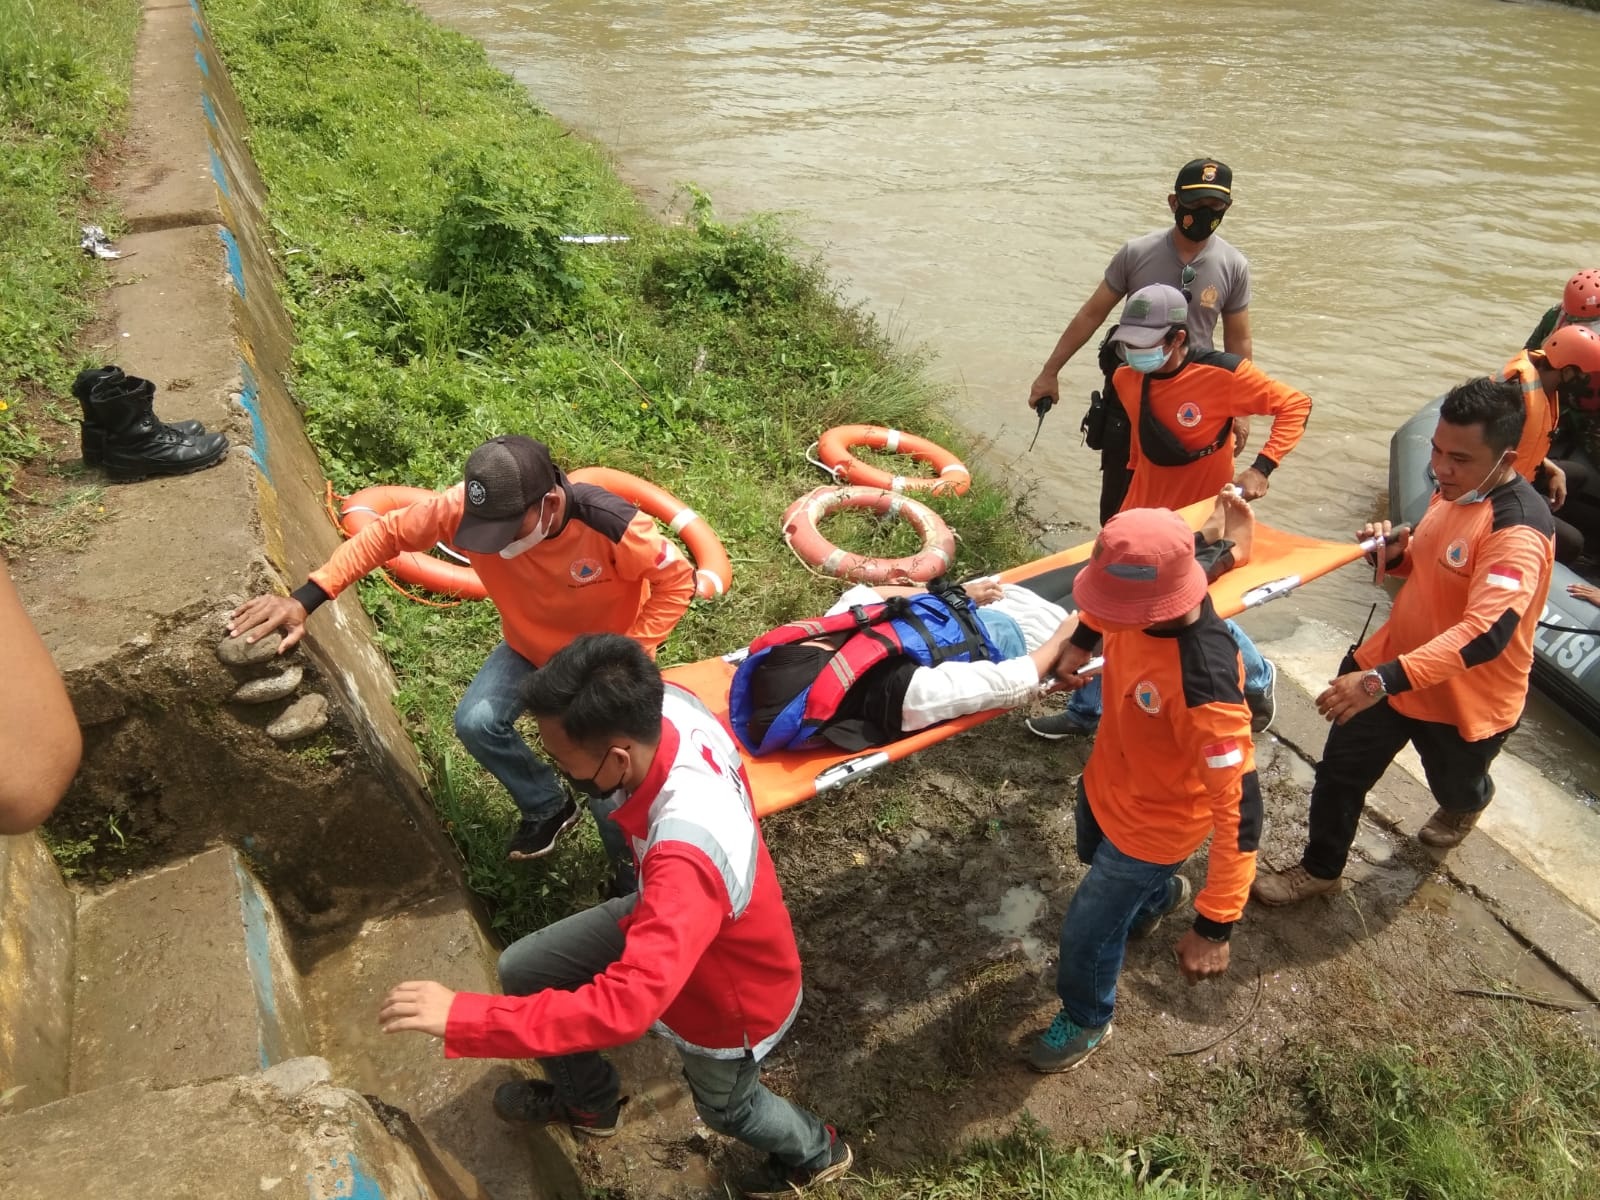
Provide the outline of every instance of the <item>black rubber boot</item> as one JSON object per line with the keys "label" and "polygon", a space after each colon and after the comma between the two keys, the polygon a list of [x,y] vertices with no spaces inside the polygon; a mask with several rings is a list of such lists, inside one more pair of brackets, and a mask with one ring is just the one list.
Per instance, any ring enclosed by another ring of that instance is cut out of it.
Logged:
{"label": "black rubber boot", "polygon": [[126,376],[120,381],[103,383],[91,391],[89,405],[105,434],[101,448],[103,467],[114,481],[130,482],[154,476],[182,474],[214,466],[226,457],[228,446],[226,435],[216,433],[187,434],[158,420],[153,411],[154,384],[149,381]]}
{"label": "black rubber boot", "polygon": [[[81,370],[72,386],[72,394],[78,399],[82,411],[81,432],[81,449],[84,462],[89,466],[103,466],[106,427],[98,412],[91,404],[91,396],[95,388],[104,385],[117,385],[130,378],[116,365]],[[205,433],[204,424],[197,420],[185,420],[168,424],[167,427],[187,436]]]}

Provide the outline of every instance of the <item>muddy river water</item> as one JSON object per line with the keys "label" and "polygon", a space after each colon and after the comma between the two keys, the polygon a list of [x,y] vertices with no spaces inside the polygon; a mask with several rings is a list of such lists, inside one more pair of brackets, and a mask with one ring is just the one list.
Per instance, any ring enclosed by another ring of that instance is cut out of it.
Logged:
{"label": "muddy river water", "polygon": [[[1234,167],[1236,203],[1221,232],[1252,259],[1255,360],[1315,398],[1313,425],[1257,510],[1280,526],[1331,537],[1356,528],[1382,505],[1390,431],[1448,385],[1502,365],[1576,268],[1600,265],[1600,16],[1559,6],[1494,0],[1224,0],[1133,5],[1102,0],[815,0],[802,4],[757,0],[424,0],[428,11],[480,41],[561,120],[611,149],[624,175],[662,203],[683,180],[708,189],[723,215],[777,210],[894,332],[935,352],[934,371],[954,386],[957,419],[990,440],[986,465],[1033,490],[1041,517],[1093,523],[1097,459],[1078,444],[1077,420],[1094,376],[1088,353],[1063,372],[1064,402],[1030,454],[1026,389],[1072,312],[1090,294],[1119,242],[1169,223],[1165,200],[1178,164],[1204,153]],[[1536,698],[1517,749],[1579,792],[1600,790],[1597,743]],[[1351,635],[1377,594],[1352,571],[1304,590],[1294,609]],[[1269,637],[1294,618],[1268,610],[1257,619]]]}

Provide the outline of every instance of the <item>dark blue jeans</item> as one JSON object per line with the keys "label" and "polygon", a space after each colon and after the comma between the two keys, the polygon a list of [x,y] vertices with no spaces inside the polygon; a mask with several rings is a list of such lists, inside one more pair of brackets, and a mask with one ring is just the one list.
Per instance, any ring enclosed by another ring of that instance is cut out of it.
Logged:
{"label": "dark blue jeans", "polygon": [[1066,1016],[1081,1027],[1102,1027],[1112,1020],[1119,977],[1130,929],[1139,919],[1157,914],[1167,899],[1169,882],[1182,863],[1151,864],[1122,853],[1106,838],[1095,819],[1080,780],[1075,813],[1078,858],[1090,868],[1076,889],[1061,929],[1057,988]]}
{"label": "dark blue jeans", "polygon": [[[554,813],[564,801],[564,792],[553,769],[531,749],[514,724],[525,710],[521,692],[538,668],[502,641],[494,648],[466,690],[455,712],[455,733],[469,753],[504,786],[523,817],[538,819]],[[588,801],[619,887],[630,892],[634,884],[634,860],[625,835],[610,816],[623,798],[620,793]]]}

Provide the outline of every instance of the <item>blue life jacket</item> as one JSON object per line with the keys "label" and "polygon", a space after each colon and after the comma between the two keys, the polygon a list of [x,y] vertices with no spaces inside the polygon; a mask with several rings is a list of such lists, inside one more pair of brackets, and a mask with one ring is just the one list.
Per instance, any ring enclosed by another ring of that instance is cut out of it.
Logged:
{"label": "blue life jacket", "polygon": [[[751,644],[748,656],[738,665],[730,688],[729,715],[733,731],[748,751],[758,755],[815,746],[837,713],[847,693],[871,668],[893,656],[907,656],[921,666],[935,666],[943,662],[999,661],[1002,657],[976,614],[976,606],[959,586],[934,582],[942,591],[895,597],[872,605],[856,606],[834,616],[794,622],[769,632]],[[757,742],[749,728],[753,713],[750,682],[773,648],[854,630],[813,681],[787,705]]]}

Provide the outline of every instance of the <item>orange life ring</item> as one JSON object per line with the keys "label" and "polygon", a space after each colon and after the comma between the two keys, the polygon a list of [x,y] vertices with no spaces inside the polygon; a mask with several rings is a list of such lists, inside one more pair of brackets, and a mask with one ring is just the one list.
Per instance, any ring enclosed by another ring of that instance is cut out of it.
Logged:
{"label": "orange life ring", "polygon": [[[840,483],[887,489],[894,492],[927,490],[936,495],[964,494],[971,485],[971,474],[954,454],[929,440],[901,431],[872,425],[846,425],[829,429],[818,440],[818,454],[823,463]],[[865,446],[890,452],[906,454],[933,467],[936,473],[932,476],[908,476],[896,475],[858,460],[849,452],[852,446]]]}
{"label": "orange life ring", "polygon": [[648,481],[623,471],[601,467],[583,467],[568,473],[572,480],[601,487],[627,500],[664,524],[686,544],[694,560],[696,593],[699,599],[712,599],[725,594],[732,584],[731,562],[720,540],[702,516],[660,487]]}
{"label": "orange life ring", "polygon": [[[487,599],[487,591],[471,565],[446,561],[421,552],[403,552],[383,565],[397,578],[437,593],[473,600]],[[353,537],[379,517],[438,494],[427,489],[394,485],[383,485],[363,489],[345,499],[339,511],[339,523],[346,536]]]}
{"label": "orange life ring", "polygon": [[[862,487],[820,487],[796,500],[783,515],[783,538],[799,559],[828,575],[859,582],[901,584],[925,583],[948,571],[956,554],[954,536],[939,515],[920,502],[887,490]],[[903,517],[923,538],[923,547],[915,556],[893,559],[865,556],[836,547],[822,536],[818,527],[823,516],[839,508],[861,508],[886,517]]]}

